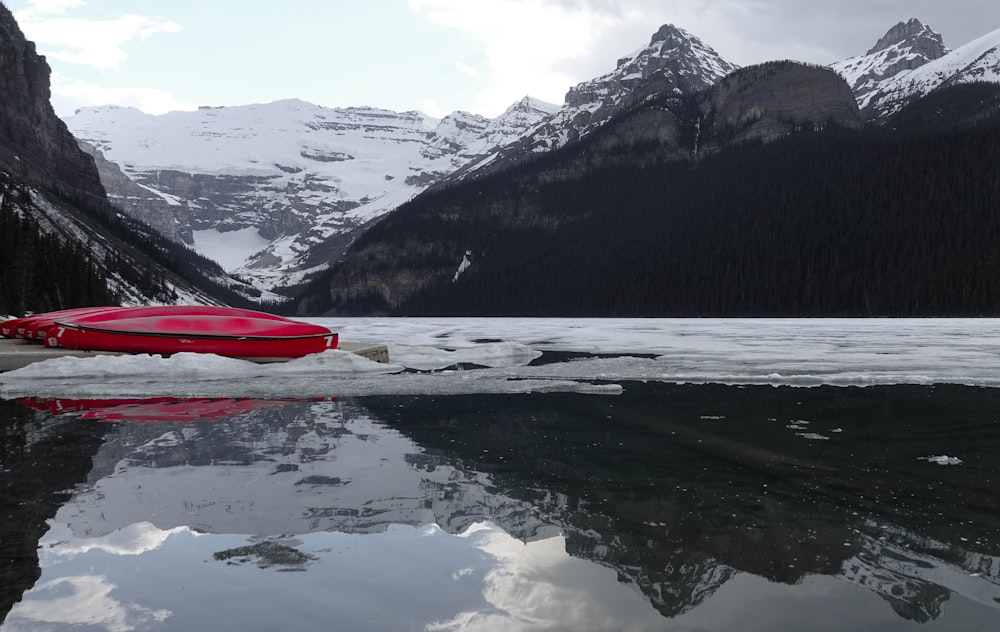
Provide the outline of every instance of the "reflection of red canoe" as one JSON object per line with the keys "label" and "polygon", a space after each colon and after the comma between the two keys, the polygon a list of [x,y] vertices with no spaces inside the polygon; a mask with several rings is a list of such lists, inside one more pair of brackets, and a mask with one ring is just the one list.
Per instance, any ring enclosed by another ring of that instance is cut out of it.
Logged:
{"label": "reflection of red canoe", "polygon": [[259,410],[275,408],[297,400],[272,400],[217,398],[173,398],[167,397],[139,399],[50,399],[29,397],[16,400],[28,407],[57,415],[69,413],[79,413],[79,418],[112,421],[163,422],[188,422],[226,419]]}
{"label": "reflection of red canoe", "polygon": [[81,350],[160,354],[185,352],[210,353],[224,356],[250,358],[259,360],[295,358],[337,347],[339,335],[322,326],[285,319],[271,315],[235,315],[223,308],[209,309],[204,313],[185,313],[181,310],[157,308],[160,314],[128,318],[119,311],[111,312],[106,320],[96,313],[79,319],[58,319],[45,338],[45,346]]}

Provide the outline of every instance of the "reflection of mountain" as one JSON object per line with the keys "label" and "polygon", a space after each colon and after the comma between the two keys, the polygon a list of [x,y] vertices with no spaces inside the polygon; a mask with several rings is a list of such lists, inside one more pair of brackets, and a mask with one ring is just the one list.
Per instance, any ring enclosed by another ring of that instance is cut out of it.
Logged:
{"label": "reflection of mountain", "polygon": [[[857,553],[842,566],[841,577],[872,590],[886,600],[901,617],[923,623],[938,618],[952,593],[995,607],[1000,603],[1000,556],[991,556],[964,550],[933,538],[923,537],[900,528],[868,521],[860,527]],[[981,577],[988,581],[977,581]]]}
{"label": "reflection of mountain", "polygon": [[[937,618],[952,592],[989,605],[1000,599],[1000,521],[962,471],[939,468],[922,477],[902,471],[908,466],[928,468],[903,450],[922,450],[921,441],[939,441],[929,430],[853,420],[857,407],[837,397],[868,397],[863,410],[891,410],[901,419],[919,419],[906,389],[800,389],[794,396],[775,388],[657,387],[634,387],[613,400],[563,394],[519,396],[384,397],[334,402],[288,402],[223,421],[165,424],[79,424],[78,428],[104,428],[108,434],[93,461],[89,484],[60,509],[55,519],[72,527],[74,537],[92,539],[147,521],[162,531],[180,527],[216,534],[288,535],[315,532],[377,533],[394,524],[437,524],[450,533],[461,533],[480,520],[490,520],[518,539],[530,542],[562,531],[569,554],[615,569],[620,581],[637,587],[662,614],[673,617],[703,603],[740,570],[791,585],[814,573],[835,576],[878,593],[903,617],[920,621]],[[867,431],[864,444],[850,444],[852,464],[838,461],[839,444],[811,444],[787,428],[786,417],[804,425],[803,411],[812,411],[813,430],[826,423],[847,433]],[[938,389],[934,401],[950,414],[966,415],[978,441],[991,442],[1000,429],[976,423],[993,402],[950,400],[948,389]],[[947,533],[937,513],[946,499],[960,526]],[[815,412],[831,408],[841,411],[828,419]],[[876,452],[890,465],[874,467]],[[953,422],[947,431],[960,435],[964,431]]]}
{"label": "reflection of mountain", "polygon": [[[746,389],[720,386],[662,387],[648,408],[641,398],[598,402],[561,395],[538,395],[515,406],[456,397],[446,401],[366,402],[367,406],[432,453],[450,454],[467,466],[488,473],[497,490],[533,503],[542,519],[565,530],[569,552],[615,568],[623,580],[635,583],[664,615],[673,616],[701,603],[739,570],[780,582],[797,583],[810,574],[834,575],[875,591],[904,618],[920,621],[936,618],[953,592],[996,608],[1000,598],[1000,522],[986,476],[957,470],[920,468],[919,458],[944,440],[966,443],[965,453],[981,452],[985,472],[995,471],[994,457],[979,447],[1000,441],[1000,431],[990,419],[997,394],[938,387],[930,404],[925,389],[794,389],[794,398],[774,388]],[[823,411],[830,428],[857,432],[858,443],[809,442],[787,427],[807,411]],[[632,384],[627,392],[642,392]]]}
{"label": "reflection of mountain", "polygon": [[75,485],[83,481],[91,467],[91,458],[101,441],[101,430],[77,426],[71,422],[33,413],[11,402],[0,400],[0,539],[0,623],[4,619],[14,603],[20,600],[22,593],[36,582],[40,574],[37,547],[39,538],[46,531],[46,521],[54,515],[60,505],[68,500]]}
{"label": "reflection of mountain", "polygon": [[391,524],[418,525],[436,523],[454,533],[497,513],[514,517],[518,532],[532,537],[542,526],[526,504],[489,493],[488,480],[477,472],[449,467],[440,458],[427,456],[402,435],[373,420],[354,404],[334,402],[286,402],[279,408],[261,409],[229,421],[175,425],[118,425],[96,456],[90,487],[62,510],[58,518],[73,525],[76,535],[94,537],[146,519],[162,530],[187,525],[204,532],[270,535],[331,530],[360,533],[381,531]]}

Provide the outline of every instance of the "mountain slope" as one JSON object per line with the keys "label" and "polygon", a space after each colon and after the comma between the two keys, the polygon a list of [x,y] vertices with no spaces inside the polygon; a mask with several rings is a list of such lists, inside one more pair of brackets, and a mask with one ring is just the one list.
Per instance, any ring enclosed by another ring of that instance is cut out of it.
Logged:
{"label": "mountain slope", "polygon": [[[321,289],[332,309],[383,309],[389,300],[399,301],[392,313],[410,315],[478,315],[708,317],[997,316],[1000,312],[1000,226],[998,220],[1000,118],[994,117],[989,126],[921,133],[840,131],[793,135],[768,145],[724,151],[698,163],[696,167],[677,161],[608,165],[559,183],[547,178],[556,169],[500,174],[476,187],[459,188],[402,208],[396,226],[382,225]],[[406,273],[396,274],[387,267],[364,266],[361,256],[379,252],[380,247],[406,257]],[[470,217],[468,225],[443,228],[432,219],[461,207]],[[472,253],[472,263],[453,282],[459,244]],[[531,217],[544,231],[513,227],[511,217]],[[422,245],[423,257],[404,247],[403,236]],[[435,282],[435,266],[444,268]],[[505,209],[505,222],[494,217]],[[422,291],[408,293],[419,282]]]}
{"label": "mountain slope", "polygon": [[[559,288],[582,270],[593,271],[585,250],[602,251],[610,242],[625,250],[617,256],[626,257],[627,245],[602,238],[608,230],[620,232],[631,211],[648,206],[650,179],[669,185],[709,157],[733,147],[772,141],[793,134],[832,127],[857,128],[861,125],[856,103],[846,83],[829,69],[784,61],[737,70],[714,86],[693,95],[666,94],[637,105],[575,143],[519,163],[507,169],[430,191],[408,203],[367,231],[332,270],[315,281],[297,307],[302,315],[327,311],[404,313],[410,309],[429,309],[422,297],[462,286],[472,295],[477,281],[515,265],[532,270],[543,293],[566,301]],[[533,305],[509,285],[487,302],[499,313],[532,313]],[[444,313],[465,314],[460,300],[444,309]],[[617,268],[613,261],[605,261],[607,275]],[[546,262],[535,267],[526,262],[538,259]],[[572,247],[586,241],[583,251]],[[572,255],[561,260],[559,252]]]}

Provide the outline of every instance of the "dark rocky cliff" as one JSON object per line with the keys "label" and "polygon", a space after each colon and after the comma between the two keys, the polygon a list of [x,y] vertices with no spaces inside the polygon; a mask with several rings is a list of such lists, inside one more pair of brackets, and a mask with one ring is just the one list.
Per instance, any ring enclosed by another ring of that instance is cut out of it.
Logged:
{"label": "dark rocky cliff", "polygon": [[625,161],[636,159],[639,155],[628,148],[653,142],[658,150],[647,158],[661,159],[666,154],[678,159],[710,155],[731,146],[753,141],[769,142],[796,132],[820,130],[828,126],[850,129],[861,128],[859,110],[849,86],[838,74],[828,68],[787,61],[779,61],[738,69],[713,86],[690,97],[662,98],[634,109],[598,134],[597,146],[602,152],[617,151]]}
{"label": "dark rocky cliff", "polygon": [[717,145],[754,140],[767,142],[795,132],[832,125],[844,128],[860,128],[861,122],[858,108],[848,85],[833,71],[827,68],[786,61],[768,63],[739,70],[729,75],[705,93],[699,104],[701,115],[712,124],[731,131],[732,137]]}
{"label": "dark rocky cliff", "polygon": [[82,151],[62,120],[57,117],[50,103],[50,68],[44,57],[37,53],[34,43],[26,40],[9,9],[0,3],[0,168],[39,187],[55,192],[71,200],[96,208],[107,208],[107,200],[93,159]]}

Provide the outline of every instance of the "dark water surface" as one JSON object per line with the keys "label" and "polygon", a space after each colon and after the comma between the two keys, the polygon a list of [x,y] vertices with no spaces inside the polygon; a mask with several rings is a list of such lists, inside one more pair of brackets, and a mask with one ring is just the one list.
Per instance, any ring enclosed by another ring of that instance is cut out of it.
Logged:
{"label": "dark water surface", "polygon": [[214,400],[136,402],[0,401],[0,630],[854,630],[995,630],[1000,619],[1000,390],[957,386],[841,388],[646,384],[629,382],[620,396],[565,394],[373,397],[308,401]]}

